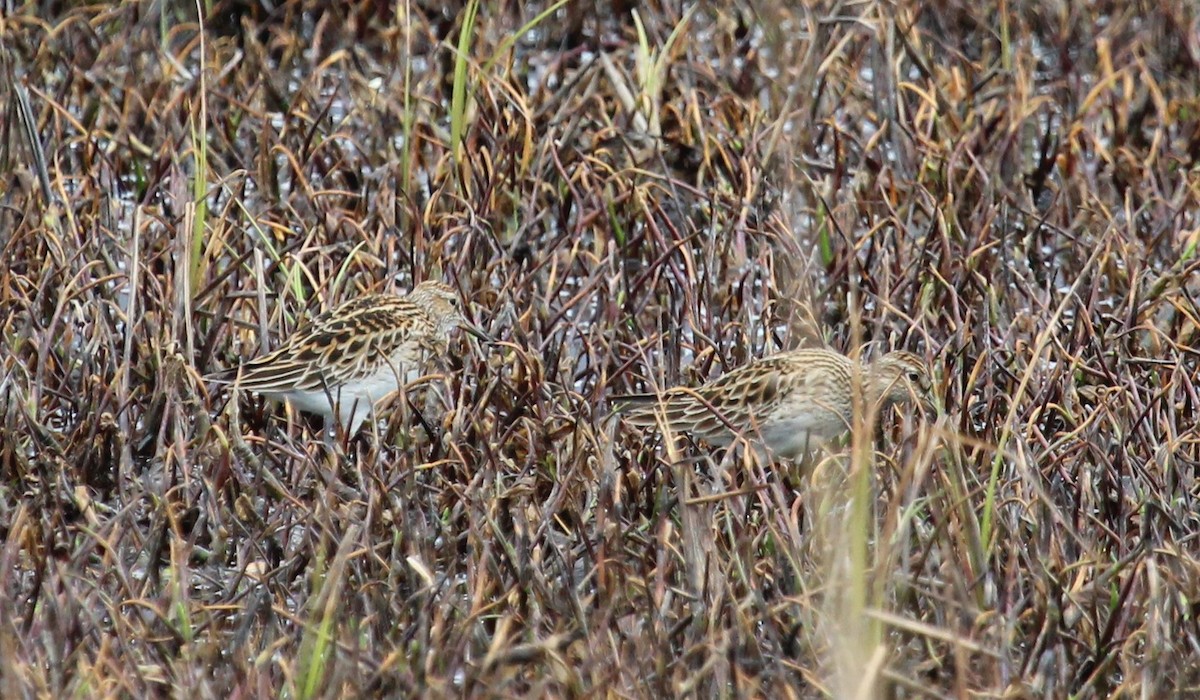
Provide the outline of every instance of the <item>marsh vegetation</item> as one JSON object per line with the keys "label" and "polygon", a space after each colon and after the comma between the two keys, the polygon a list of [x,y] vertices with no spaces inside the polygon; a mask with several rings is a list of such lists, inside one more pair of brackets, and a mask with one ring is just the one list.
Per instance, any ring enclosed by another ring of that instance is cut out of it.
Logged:
{"label": "marsh vegetation", "polygon": [[[4,3],[0,32],[0,693],[7,697],[733,696],[753,697],[1161,697],[1200,692],[1199,402],[1200,16],[1190,3],[858,2],[350,2],[219,0],[207,3]],[[772,351],[815,346],[913,351],[932,366],[936,419],[897,410],[802,465],[767,463],[634,429],[611,419],[608,396],[702,382]],[[437,377],[414,388],[360,438],[326,441],[319,422],[246,394],[235,400],[200,378],[274,346],[303,319],[359,293],[403,290],[424,279],[448,279],[497,347],[456,343]]]}

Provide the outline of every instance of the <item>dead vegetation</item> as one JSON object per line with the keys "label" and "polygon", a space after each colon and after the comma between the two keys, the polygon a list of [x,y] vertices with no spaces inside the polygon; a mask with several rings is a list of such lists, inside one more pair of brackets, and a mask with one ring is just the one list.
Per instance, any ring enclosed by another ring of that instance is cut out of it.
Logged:
{"label": "dead vegetation", "polygon": [[[0,98],[0,681],[3,697],[706,696],[773,697],[1160,697],[1200,692],[1198,443],[1200,16],[1187,3],[820,2],[805,10],[788,3],[566,3],[482,3],[409,3],[217,0],[203,27],[176,3],[26,3],[0,16]],[[799,472],[681,444],[676,448],[611,421],[606,396],[705,379],[776,349],[821,344],[916,350],[934,366],[939,421],[890,417],[872,453],[866,436]],[[248,396],[231,405],[198,377],[274,344],[303,317],[346,297],[436,276],[455,283],[477,321],[504,342],[489,352],[461,343],[441,379],[411,393],[370,438],[324,444],[319,425]]]}

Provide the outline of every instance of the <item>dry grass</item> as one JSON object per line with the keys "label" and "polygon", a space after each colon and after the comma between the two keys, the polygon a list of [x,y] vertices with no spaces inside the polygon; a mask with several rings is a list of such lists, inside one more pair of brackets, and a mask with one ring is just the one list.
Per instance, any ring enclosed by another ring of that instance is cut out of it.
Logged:
{"label": "dry grass", "polygon": [[[176,3],[28,3],[1,17],[0,145],[0,693],[5,697],[348,697],[376,695],[862,697],[1159,697],[1200,692],[1200,558],[1199,305],[1200,15],[1186,3],[862,2],[698,4],[571,3],[521,32],[548,5],[485,1],[465,37],[456,3],[326,3],[216,0],[204,28]],[[889,417],[874,450],[867,434],[801,472],[646,437],[609,419],[606,395],[704,379],[773,350],[823,342],[848,351],[861,343],[920,351],[935,367],[939,421]],[[365,290],[401,288],[429,276],[452,280],[500,347],[459,346],[442,380],[411,393],[370,438],[324,444],[318,424],[248,396],[229,404],[198,377],[273,344],[305,315]]]}

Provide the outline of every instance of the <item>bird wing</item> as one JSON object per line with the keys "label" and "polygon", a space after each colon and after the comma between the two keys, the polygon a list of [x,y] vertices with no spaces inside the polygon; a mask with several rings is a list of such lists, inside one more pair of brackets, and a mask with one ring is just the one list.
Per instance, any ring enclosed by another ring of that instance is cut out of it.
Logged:
{"label": "bird wing", "polygon": [[[798,350],[767,357],[728,372],[696,389],[673,388],[660,395],[639,395],[619,398],[627,404],[618,408],[632,424],[643,427],[653,427],[664,421],[676,430],[691,432],[712,442],[728,442],[731,435],[754,434],[760,430],[829,433],[837,432],[845,422],[839,398],[852,367],[850,359],[825,351]],[[775,435],[771,442],[783,441],[784,437]]]}
{"label": "bird wing", "polygon": [[280,348],[244,363],[240,368],[226,370],[210,376],[210,380],[223,383],[237,382],[240,388],[261,393],[281,393],[293,391],[315,391],[342,384],[355,377],[374,373],[381,364],[390,366],[407,344],[415,346],[418,338],[429,333],[431,324],[419,307],[405,299],[384,295],[369,295],[352,300],[319,315],[300,329]]}
{"label": "bird wing", "polygon": [[767,358],[733,370],[695,389],[675,387],[660,395],[644,394],[614,397],[614,401],[624,403],[616,409],[622,412],[630,423],[642,427],[653,427],[662,419],[676,429],[694,432],[703,436],[727,435],[749,429],[755,413],[777,400],[784,385],[777,367],[779,363],[775,358]]}

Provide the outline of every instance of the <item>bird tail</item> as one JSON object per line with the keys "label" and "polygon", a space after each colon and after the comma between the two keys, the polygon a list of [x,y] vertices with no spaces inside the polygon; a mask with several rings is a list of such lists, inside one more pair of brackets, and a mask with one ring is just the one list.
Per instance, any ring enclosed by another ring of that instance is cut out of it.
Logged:
{"label": "bird tail", "polygon": [[296,389],[321,389],[324,385],[305,363],[280,357],[289,349],[285,346],[269,354],[248,361],[239,366],[220,371],[206,376],[204,380],[222,384],[237,384],[240,389],[264,393],[281,393]]}
{"label": "bird tail", "polygon": [[662,399],[659,395],[648,393],[636,394],[615,395],[609,398],[614,413],[619,414],[628,422],[638,427],[655,427],[659,421],[658,416],[661,412],[660,403]]}
{"label": "bird tail", "polygon": [[221,384],[233,384],[237,379],[239,368],[229,368],[208,374],[203,377],[204,381]]}
{"label": "bird tail", "polygon": [[614,395],[610,397],[610,402],[613,406],[614,410],[621,411],[629,407],[645,405],[659,401],[659,395],[648,393],[632,394]]}

